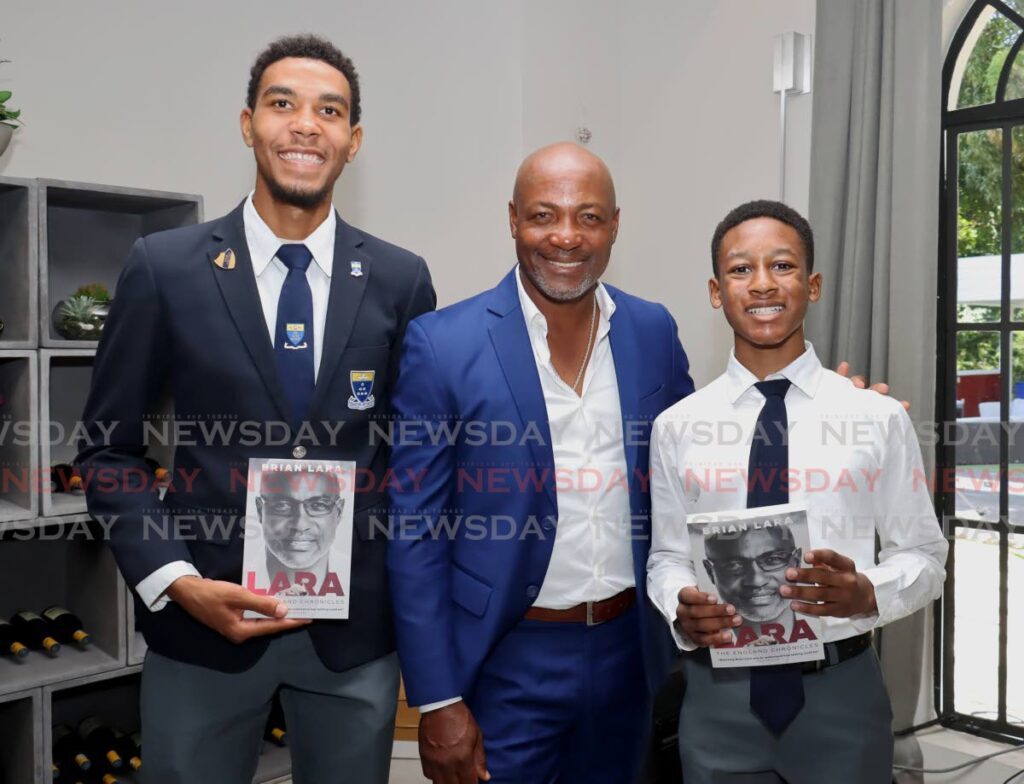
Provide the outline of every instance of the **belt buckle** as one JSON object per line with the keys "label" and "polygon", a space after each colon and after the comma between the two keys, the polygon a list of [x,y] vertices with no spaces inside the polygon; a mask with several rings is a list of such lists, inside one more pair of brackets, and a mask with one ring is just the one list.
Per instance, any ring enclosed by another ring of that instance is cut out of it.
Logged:
{"label": "belt buckle", "polygon": [[593,610],[595,602],[589,601],[586,604],[586,623],[587,627],[599,625],[603,622],[601,621],[594,621]]}

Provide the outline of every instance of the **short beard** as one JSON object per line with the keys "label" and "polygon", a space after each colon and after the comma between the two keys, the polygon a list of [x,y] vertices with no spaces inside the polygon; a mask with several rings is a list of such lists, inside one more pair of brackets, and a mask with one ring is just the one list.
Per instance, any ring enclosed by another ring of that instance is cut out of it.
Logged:
{"label": "short beard", "polygon": [[526,265],[522,265],[523,271],[536,288],[548,299],[557,302],[564,303],[577,301],[581,299],[595,287],[598,281],[591,275],[585,276],[578,285],[570,289],[556,289],[540,274],[533,271]]}
{"label": "short beard", "polygon": [[287,188],[272,178],[267,177],[266,181],[269,191],[274,200],[292,207],[303,209],[310,209],[320,206],[333,190],[333,182],[317,191],[302,190],[295,188]]}

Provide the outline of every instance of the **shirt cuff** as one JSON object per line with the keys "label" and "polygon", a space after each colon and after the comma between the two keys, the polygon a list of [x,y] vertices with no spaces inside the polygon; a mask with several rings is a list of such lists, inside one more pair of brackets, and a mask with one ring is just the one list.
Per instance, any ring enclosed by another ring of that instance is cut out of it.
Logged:
{"label": "shirt cuff", "polygon": [[162,566],[138,583],[135,589],[140,598],[150,611],[156,612],[164,608],[170,600],[165,594],[168,589],[174,581],[183,576],[192,576],[201,577],[201,575],[192,563],[185,561],[174,561]]}
{"label": "shirt cuff", "polygon": [[441,701],[419,706],[419,711],[422,713],[428,713],[462,701],[462,697],[460,696]]}
{"label": "shirt cuff", "polygon": [[848,619],[852,626],[861,634],[871,631],[889,622],[889,616],[894,615],[894,605],[898,597],[900,573],[881,564],[866,569],[862,572],[872,584],[874,589],[876,606],[875,612],[852,616]]}
{"label": "shirt cuff", "polygon": [[[678,598],[679,589],[687,586],[682,586],[674,592],[670,589],[665,590],[654,603],[659,612],[666,621],[677,646],[681,651],[693,651],[698,647],[689,637],[681,632],[676,624],[677,617],[676,612],[679,603]],[[655,588],[649,585],[649,589]]]}

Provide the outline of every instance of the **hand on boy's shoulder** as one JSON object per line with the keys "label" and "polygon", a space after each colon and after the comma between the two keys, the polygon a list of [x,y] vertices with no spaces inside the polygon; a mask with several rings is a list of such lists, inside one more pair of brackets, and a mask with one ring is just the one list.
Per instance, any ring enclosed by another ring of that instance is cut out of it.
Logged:
{"label": "hand on boy's shoulder", "polygon": [[[878,382],[868,387],[866,380],[863,376],[859,375],[850,376],[850,364],[845,360],[840,362],[835,372],[844,377],[849,378],[854,385],[858,388],[863,389],[867,388],[880,394],[885,395],[890,395],[890,390],[889,385],[884,382]],[[906,400],[899,400],[901,404],[908,413],[911,408],[910,402]]]}

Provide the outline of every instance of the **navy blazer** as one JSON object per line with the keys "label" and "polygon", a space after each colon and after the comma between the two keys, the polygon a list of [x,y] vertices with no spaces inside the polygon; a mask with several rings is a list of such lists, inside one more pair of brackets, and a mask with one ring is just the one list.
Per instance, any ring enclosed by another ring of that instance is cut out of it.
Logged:
{"label": "navy blazer", "polygon": [[[392,453],[392,535],[388,558],[400,657],[410,704],[419,705],[469,694],[485,659],[501,637],[520,621],[539,593],[552,552],[557,518],[554,461],[543,393],[512,270],[495,289],[413,321],[405,337],[400,376],[392,398],[399,429]],[[632,547],[636,585],[643,607],[638,634],[643,634],[650,686],[655,687],[664,675],[673,649],[667,631],[645,599],[646,563],[650,544],[649,435],[653,418],[694,389],[675,323],[665,308],[607,287],[616,305],[609,333],[623,417],[633,530]],[[502,424],[492,440],[490,422]]]}
{"label": "navy blazer", "polygon": [[[306,459],[355,460],[362,478],[355,504],[349,620],[314,622],[308,629],[319,656],[327,667],[338,672],[384,655],[395,648],[385,567],[385,536],[375,536],[371,518],[385,507],[382,483],[388,460],[386,440],[375,436],[370,424],[390,416],[390,396],[398,371],[398,348],[410,319],[434,308],[435,296],[424,260],[337,220],[334,261],[321,362],[311,406],[309,439],[285,439],[284,424],[289,417],[245,239],[242,205],[214,222],[157,233],[137,240],[122,271],[96,357],[90,396],[83,417],[90,437],[78,454],[91,516],[114,520],[109,543],[127,584],[132,587],[161,566],[180,559],[193,563],[204,577],[240,583],[247,468],[250,457],[293,458],[296,444],[306,448]],[[153,613],[136,600],[138,622],[150,648],[172,658],[225,671],[241,671],[253,665],[268,645],[262,636],[236,646],[173,604]],[[169,395],[180,430],[174,450],[173,485],[161,502],[155,489],[138,482],[139,471],[149,474],[143,459],[155,433],[163,435],[162,402]],[[349,409],[350,371],[374,370],[374,408],[363,411]],[[213,263],[228,248],[237,261],[232,269]],[[118,422],[106,444],[99,424]],[[362,276],[350,275],[351,261],[360,261]]]}

